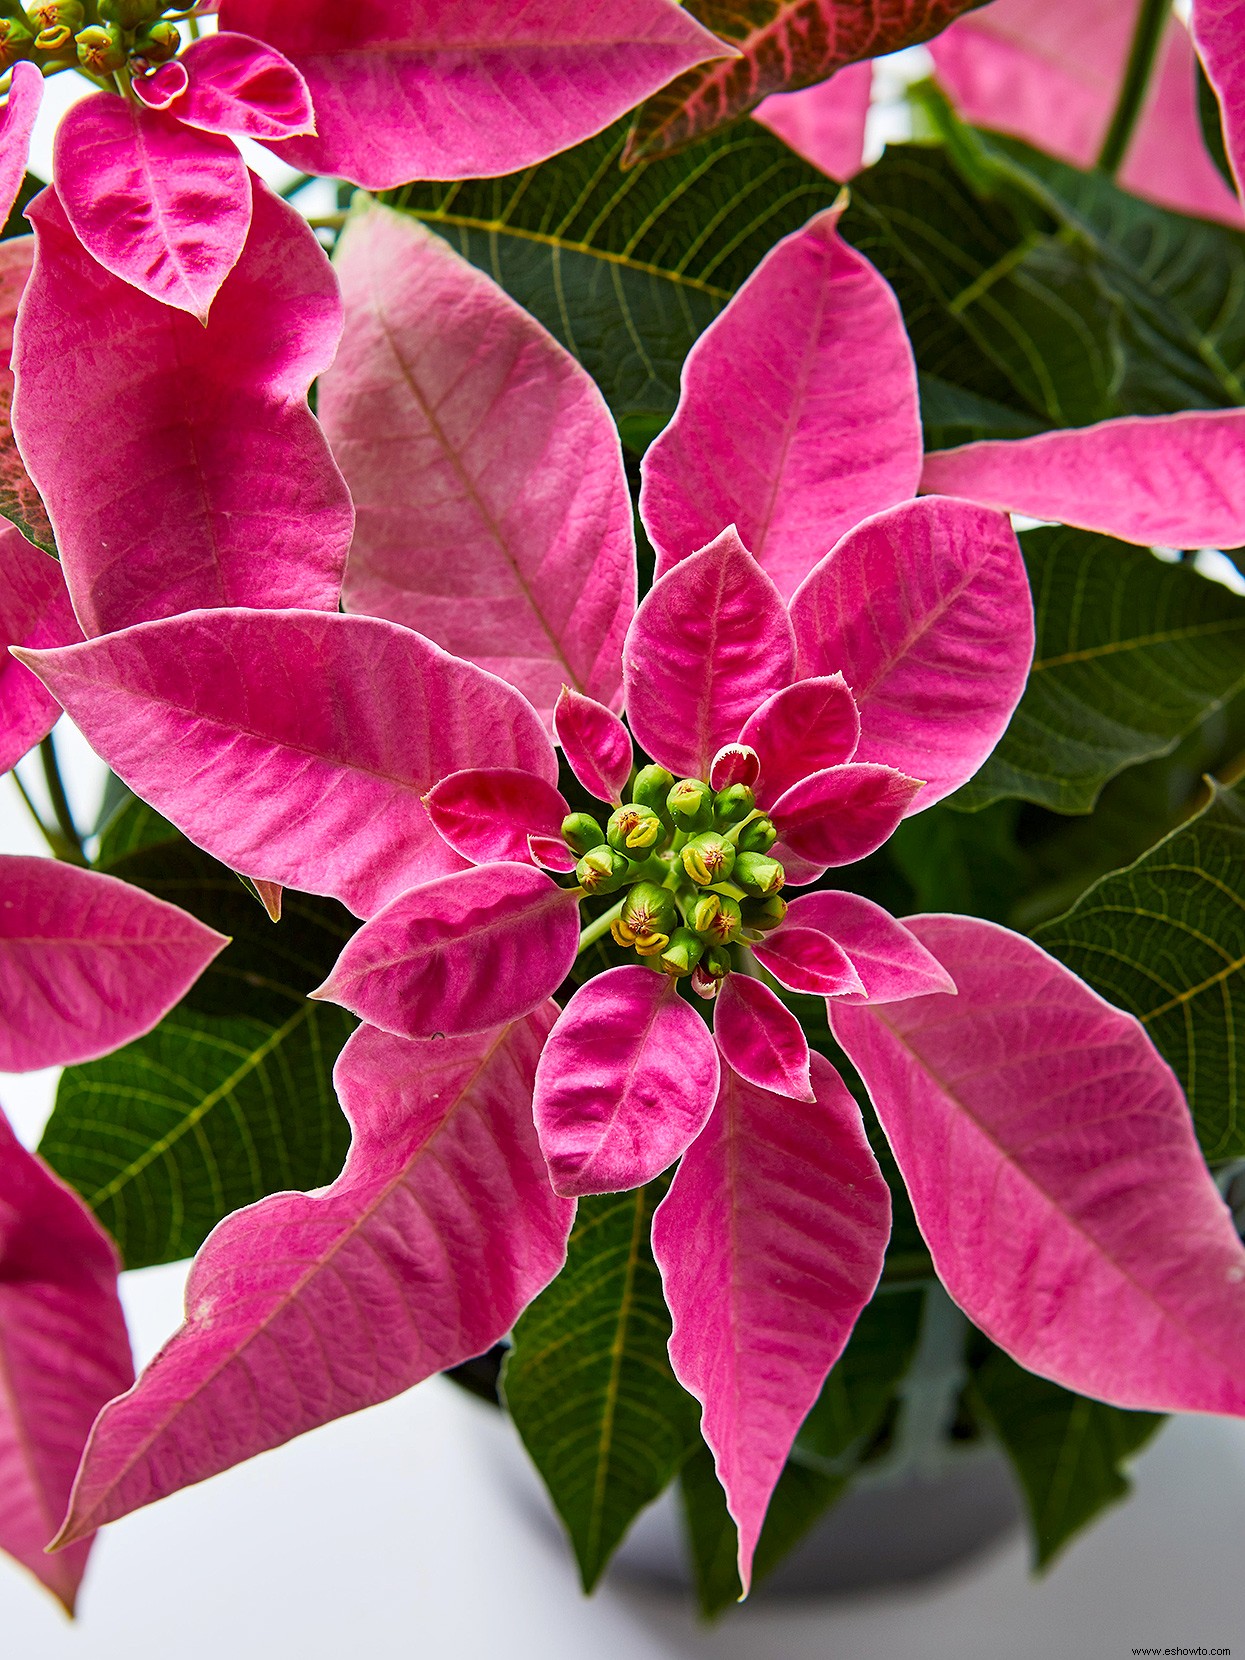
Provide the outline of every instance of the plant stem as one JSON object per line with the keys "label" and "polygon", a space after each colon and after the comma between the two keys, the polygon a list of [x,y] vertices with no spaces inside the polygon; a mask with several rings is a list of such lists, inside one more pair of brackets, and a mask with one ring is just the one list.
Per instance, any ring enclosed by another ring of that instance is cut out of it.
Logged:
{"label": "plant stem", "polygon": [[66,848],[57,855],[70,861],[85,864],[81,837],[74,821],[61,776],[53,738],[50,734],[40,743],[40,753],[46,784],[58,827]]}
{"label": "plant stem", "polygon": [[581,932],[577,954],[581,954],[608,933],[612,922],[620,917],[625,902],[625,898],[618,901],[600,916],[595,919]]}
{"label": "plant stem", "polygon": [[1134,31],[1128,59],[1115,108],[1096,163],[1097,170],[1114,178],[1123,161],[1138,122],[1164,28],[1171,11],[1170,0],[1143,0]]}
{"label": "plant stem", "polygon": [[15,768],[11,772],[11,776],[18,791],[41,835],[54,855],[60,857],[64,849],[61,837],[45,824],[35,804]]}

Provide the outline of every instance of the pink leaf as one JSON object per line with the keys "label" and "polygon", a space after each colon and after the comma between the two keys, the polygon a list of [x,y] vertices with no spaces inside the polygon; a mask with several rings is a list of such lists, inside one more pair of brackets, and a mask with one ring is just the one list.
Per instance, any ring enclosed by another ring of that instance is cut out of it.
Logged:
{"label": "pink leaf", "polygon": [[527,836],[527,853],[530,860],[545,869],[565,875],[575,869],[578,860],[561,836],[555,837],[535,833]]}
{"label": "pink leaf", "polygon": [[615,0],[608,6],[584,6],[573,0],[413,0],[362,0],[345,13],[334,0],[223,0],[220,26],[264,38],[294,61],[306,77],[314,103],[319,137],[280,144],[277,152],[295,168],[349,179],[367,189],[383,189],[414,179],[447,179],[502,175],[530,165],[593,135],[690,65],[734,53],[669,0]]}
{"label": "pink leaf", "polygon": [[879,848],[895,831],[922,783],[884,765],[855,762],[822,770],[788,789],[768,812],[784,844],[801,857],[827,868],[851,864]]}
{"label": "pink leaf", "polygon": [[[768,936],[756,955],[768,965],[768,955],[788,953],[787,937],[790,931],[815,931],[846,952],[858,976],[861,986],[828,993],[850,1003],[883,1003],[957,990],[945,968],[910,930],[877,905],[859,895],[845,891],[823,890],[793,899],[781,927]],[[781,971],[771,968],[776,977],[787,983]]]}
{"label": "pink leaf", "polygon": [[576,1196],[639,1187],[666,1169],[699,1134],[712,1108],[720,1071],[717,1050],[699,1014],[678,996],[675,980],[644,967],[626,966],[611,970],[581,986],[567,1005],[544,1051],[537,1072],[534,1106],[536,1127],[556,1192]]}
{"label": "pink leaf", "polygon": [[1004,516],[960,501],[932,498],[905,504],[865,522],[847,535],[801,586],[790,607],[803,674],[843,673],[860,709],[861,739],[855,760],[885,763],[926,781],[915,806],[922,811],[962,784],[982,765],[1002,734],[1023,691],[1033,654],[1034,622],[1028,578],[1015,535]]}
{"label": "pink leaf", "polygon": [[784,791],[816,771],[852,760],[860,740],[860,721],[855,701],[841,674],[798,681],[771,696],[748,720],[739,735],[741,743],[755,749],[760,761],[758,799],[763,807],[777,799]]}
{"label": "pink leaf", "polygon": [[56,130],[53,177],[70,226],[91,256],[108,271],[163,305],[175,307],[205,323],[219,288],[242,254],[252,213],[250,174],[231,140],[185,127],[170,114],[112,94],[89,96],[69,109]]}
{"label": "pink leaf", "polygon": [[914,363],[896,297],[878,271],[843,241],[836,230],[838,210],[832,208],[777,245],[696,343],[683,367],[680,402],[674,417],[644,456],[641,515],[658,554],[659,576],[732,524],[786,598],[843,534],[863,517],[914,495],[920,474],[922,447]]}
{"label": "pink leaf", "polygon": [[454,851],[477,866],[492,862],[533,862],[528,840],[534,837],[557,840],[561,846],[560,827],[570,808],[557,789],[543,779],[515,768],[467,769],[444,777],[424,798],[429,816],[438,833]]}
{"label": "pink leaf", "polygon": [[72,1612],[90,1548],[89,1536],[55,1556],[44,1553],[66,1507],[82,1448],[99,1409],[129,1386],[134,1375],[124,1318],[117,1294],[118,1259],[110,1241],[79,1199],[19,1143],[0,1112],[0,1379],[0,1546],[33,1574]]}
{"label": "pink leaf", "polygon": [[899,1165],[941,1281],[976,1325],[1023,1366],[1080,1393],[1128,1408],[1245,1414],[1245,1250],[1201,1156],[1180,1087],[1138,1023],[1105,1002],[1034,944],[995,925],[966,917],[921,917],[908,925],[954,977],[959,993],[867,1008],[832,1007],[832,1028],[864,1079]]}
{"label": "pink leaf", "polygon": [[771,94],[753,112],[754,118],[775,133],[799,154],[836,180],[848,180],[862,169],[866,121],[871,99],[873,63],[865,60],[840,69],[829,79],[795,92]]}
{"label": "pink leaf", "polygon": [[859,995],[863,990],[863,983],[851,959],[840,945],[819,928],[802,926],[785,920],[783,925],[752,946],[755,957],[782,985],[795,992],[825,996]]}
{"label": "pink leaf", "polygon": [[17,448],[10,419],[15,385],[11,365],[14,331],[18,308],[31,273],[35,249],[34,237],[24,236],[0,241],[0,511],[31,541],[48,553],[55,553],[56,545],[46,510]]}
{"label": "pink leaf", "polygon": [[1097,531],[1143,546],[1234,547],[1245,543],[1245,409],[1110,419],[1092,426],[1016,440],[978,442],[927,455],[921,489],[957,495],[1001,509]]}
{"label": "pink leaf", "polygon": [[630,776],[634,758],[630,735],[617,715],[594,700],[563,686],[554,711],[554,734],[573,773],[581,785],[600,800],[618,803]]}
{"label": "pink leaf", "polygon": [[341,307],[332,270],[305,220],[257,181],[254,221],[245,253],[220,292],[207,327],[144,296],[105,272],[81,249],[51,189],[32,205],[39,251],[20,317],[14,354],[18,382],[13,421],[23,454],[48,506],[76,610],[88,635],[209,605],[296,606],[336,610],[353,518],[348,492],[306,401],[309,384],[332,357],[341,328]]}
{"label": "pink leaf", "polygon": [[177,97],[171,108],[178,121],[205,132],[245,135],[262,141],[315,133],[315,123],[309,90],[303,76],[280,52],[243,34],[219,32],[191,43],[175,62],[156,72],[155,80],[166,71],[180,66],[187,82],[184,93]]}
{"label": "pink leaf", "polygon": [[1192,0],[1193,29],[1199,55],[1219,101],[1226,150],[1239,188],[1245,183],[1245,65],[1242,61],[1241,39],[1245,21],[1245,9],[1239,0]]}
{"label": "pink leaf", "polygon": [[63,1535],[71,1539],[347,1413],[381,1402],[495,1344],[563,1264],[574,1206],[553,1196],[532,1128],[530,1102],[535,1059],[555,1011],[549,1007],[506,1030],[421,1044],[362,1028],[346,1043],[334,1075],[354,1133],[343,1175],[322,1194],[278,1194],[227,1218],[209,1237],[191,1272],[186,1295],[187,1320],[127,1395],[111,1404],[95,1425]]}
{"label": "pink leaf", "polygon": [[12,65],[8,95],[0,116],[0,227],[10,218],[26,174],[31,136],[43,97],[43,76],[37,64],[20,60]]}
{"label": "pink leaf", "polygon": [[183,96],[189,85],[189,76],[181,57],[160,65],[153,73],[133,76],[131,85],[134,95],[152,109],[169,109]]}
{"label": "pink leaf", "polygon": [[354,216],[339,245],[337,260],[348,312],[342,352],[321,386],[319,412],[358,506],[359,524],[347,574],[346,606],[403,623],[511,681],[549,718],[563,681],[607,704],[618,701],[622,637],[635,605],[634,530],[618,436],[601,395],[577,362],[495,284],[411,217],[375,204]]}
{"label": "pink leaf", "polygon": [[877,1284],[890,1228],[890,1194],[867,1143],[858,1106],[827,1061],[812,1057],[814,1100],[807,1104],[758,1089],[725,1069],[717,1104],[708,1126],[686,1154],[653,1223],[653,1247],[674,1321],[669,1354],[679,1380],[703,1405],[702,1427],[739,1531],[739,1574],[746,1593],[753,1553],[772,1492],[800,1426]]}
{"label": "pink leaf", "polygon": [[515,766],[551,782],[556,776],[556,755],[535,714],[510,687],[409,632],[379,620],[323,613],[216,610],[146,624],[57,652],[22,653],[119,777],[217,859],[256,878],[340,898],[360,915],[371,914],[414,883],[461,868],[461,861],[436,835],[421,799],[437,780],[466,766]]}
{"label": "pink leaf", "polygon": [[13,527],[0,531],[0,773],[8,770],[51,730],[61,712],[60,707],[31,672],[7,653],[11,644],[38,649],[63,645],[80,638],[58,563],[32,545]]}
{"label": "pink leaf", "polygon": [[654,760],[678,774],[706,777],[715,752],[735,739],[749,715],[794,678],[794,645],[790,622],[777,589],[748,553],[732,528],[656,582],[636,613],[623,647],[627,714],[635,736]]}
{"label": "pink leaf", "polygon": [[579,938],[578,900],[572,891],[558,887],[548,875],[525,864],[496,863],[446,876],[400,894],[351,937],[326,982],[311,996],[338,1003],[385,1032],[416,1038],[479,1032],[528,1015],[557,989],[575,962]]}
{"label": "pink leaf", "polygon": [[746,975],[732,972],[723,983],[714,1004],[714,1034],[721,1054],[740,1077],[758,1088],[800,1101],[812,1101],[814,1096],[810,1081],[810,1050],[799,1021],[763,983]]}
{"label": "pink leaf", "polygon": [[[1101,149],[1119,94],[1139,9],[1139,0],[993,0],[992,4],[963,18],[930,43],[940,82],[968,122],[1009,133],[1084,169],[1093,165]],[[1240,225],[1240,208],[1205,150],[1197,111],[1193,55],[1187,29],[1176,17],[1169,18],[1134,134],[1117,177],[1123,187],[1178,211]]]}
{"label": "pink leaf", "polygon": [[228,941],[184,911],[112,877],[38,857],[0,856],[0,1072],[20,1072],[96,1058],[149,1031],[181,997]]}

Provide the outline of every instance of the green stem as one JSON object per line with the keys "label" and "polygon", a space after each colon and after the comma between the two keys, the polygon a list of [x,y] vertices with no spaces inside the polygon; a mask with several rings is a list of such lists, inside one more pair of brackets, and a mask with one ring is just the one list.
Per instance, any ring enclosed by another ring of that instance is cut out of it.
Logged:
{"label": "green stem", "polygon": [[61,776],[53,738],[50,734],[40,743],[40,754],[47,788],[57,824],[66,844],[66,851],[59,855],[77,863],[86,864],[81,837],[74,821]]}
{"label": "green stem", "polygon": [[617,902],[593,921],[581,932],[577,954],[581,954],[608,933],[612,922],[622,915],[625,898]]}
{"label": "green stem", "polygon": [[1171,11],[1170,0],[1143,0],[1135,27],[1128,60],[1114,111],[1096,163],[1097,170],[1114,178],[1123,161],[1138,122],[1164,28]]}
{"label": "green stem", "polygon": [[16,769],[12,769],[11,776],[18,791],[41,835],[54,855],[60,857],[63,851],[63,845],[60,837],[45,824],[35,804]]}

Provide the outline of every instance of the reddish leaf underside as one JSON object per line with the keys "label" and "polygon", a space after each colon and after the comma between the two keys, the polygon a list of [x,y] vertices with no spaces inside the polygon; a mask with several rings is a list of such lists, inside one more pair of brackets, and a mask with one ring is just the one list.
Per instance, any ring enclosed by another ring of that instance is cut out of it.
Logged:
{"label": "reddish leaf underside", "polygon": [[740,58],[719,60],[686,71],[640,106],[624,158],[624,165],[678,150],[753,109],[765,97],[822,82],[847,64],[884,55],[932,38],[965,12],[984,4],[986,0],[688,0],[687,10],[716,35],[741,50]]}

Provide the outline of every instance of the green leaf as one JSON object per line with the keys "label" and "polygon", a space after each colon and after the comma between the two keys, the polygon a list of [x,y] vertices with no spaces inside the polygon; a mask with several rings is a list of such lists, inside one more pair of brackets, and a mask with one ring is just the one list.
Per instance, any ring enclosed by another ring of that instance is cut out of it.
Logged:
{"label": "green leaf", "polygon": [[1199,58],[1196,62],[1198,116],[1203,140],[1214,164],[1230,189],[1235,192],[1236,186],[1227,152],[1223,129],[1222,114],[1217,97]]}
{"label": "green leaf", "polygon": [[1006,179],[1035,191],[1092,259],[1099,281],[1119,307],[1124,370],[1116,401],[1117,413],[1150,414],[1196,407],[1224,407],[1245,404],[1245,235],[1223,226],[1177,214],[1126,193],[1097,171],[1080,171],[1010,138],[979,134]]}
{"label": "green leaf", "polygon": [[975,1398],[995,1431],[1021,1484],[1028,1513],[1035,1568],[1046,1568],[1078,1533],[1104,1510],[1127,1496],[1132,1487],[1123,1466],[1151,1439],[1165,1420],[1161,1415],[1121,1409],[1079,1396],[1022,1369],[1003,1353],[994,1348],[974,1373]]}
{"label": "green leaf", "polygon": [[[1066,232],[1051,209],[1017,184],[1003,196],[984,196],[961,172],[946,149],[927,145],[890,146],[877,165],[853,179],[851,204],[842,221],[843,234],[883,272],[897,292],[921,373],[977,399],[979,415],[993,405],[1008,411],[1012,437],[1023,415],[1029,430],[1086,423],[1117,412],[1115,393],[1123,368],[1118,345],[1119,303],[1102,285],[1095,253]],[[965,408],[947,429],[932,417],[946,411],[926,406],[927,439],[932,447],[1001,434]]]}
{"label": "green leaf", "polygon": [[284,920],[275,926],[236,877],[181,838],[159,842],[110,865],[110,872],[190,911],[234,939],[153,1033],[100,1060],[65,1069],[40,1151],[57,1172],[80,1192],[116,1240],[129,1268],[190,1256],[221,1217],[274,1191],[324,1186],[339,1173],[350,1138],[332,1086],[332,1064],[355,1023],[341,1009],[308,1001],[304,994],[323,979],[355,924],[336,902],[287,893]]}
{"label": "green leaf", "polygon": [[96,867],[106,870],[127,855],[160,843],[182,840],[179,831],[152,808],[135,796],[110,772],[107,779],[96,832],[99,838],[95,861]]}
{"label": "green leaf", "polygon": [[1021,538],[1034,596],[1037,626],[1037,654],[1024,695],[1001,742],[978,774],[955,795],[955,807],[974,808],[1015,796],[1063,813],[1089,812],[1107,780],[1127,766],[1173,751],[1181,738],[1245,687],[1245,601],[1188,566],[1163,563],[1148,551],[1074,529],[1033,530]]}
{"label": "green leaf", "polygon": [[[754,1560],[754,1585],[762,1582],[846,1489],[895,1405],[897,1387],[911,1364],[917,1347],[925,1302],[923,1291],[881,1292],[861,1315],[848,1344],[804,1422],[770,1503]],[[737,1537],[708,1449],[702,1442],[680,1472],[681,1496],[687,1539],[702,1612],[711,1619],[739,1598],[741,1587],[736,1568]]]}
{"label": "green leaf", "polygon": [[630,442],[641,448],[670,417],[677,401],[680,367],[690,347],[772,245],[836,199],[840,187],[796,155],[783,142],[752,121],[716,135],[690,154],[642,165],[624,174],[618,169],[629,123],[624,119],[597,137],[538,166],[500,179],[409,185],[382,198],[413,213],[489,274],[573,352],[598,383]]}
{"label": "green leaf", "polygon": [[1203,1152],[1212,1162],[1245,1155],[1245,1097],[1240,1062],[1241,1038],[1236,1029],[1245,989],[1245,798],[1240,787],[1218,790],[1205,808],[1124,869],[1108,874],[1088,889],[1066,914],[1035,930],[1034,939],[1113,1003],[1137,1016],[1184,1085]]}
{"label": "green leaf", "polygon": [[917,911],[956,911],[1005,922],[1016,897],[1024,890],[1028,875],[1026,859],[1016,840],[1017,805],[1002,801],[980,813],[967,814],[942,803],[903,822],[887,846],[888,856],[912,885],[911,909]]}
{"label": "green leaf", "polygon": [[585,1590],[593,1588],[636,1514],[666,1488],[697,1438],[698,1406],[673,1377],[666,1348],[671,1327],[650,1245],[651,1218],[668,1185],[660,1180],[634,1192],[581,1199],[564,1270],[519,1319],[501,1383],[506,1405],[565,1525],[577,1558]]}

